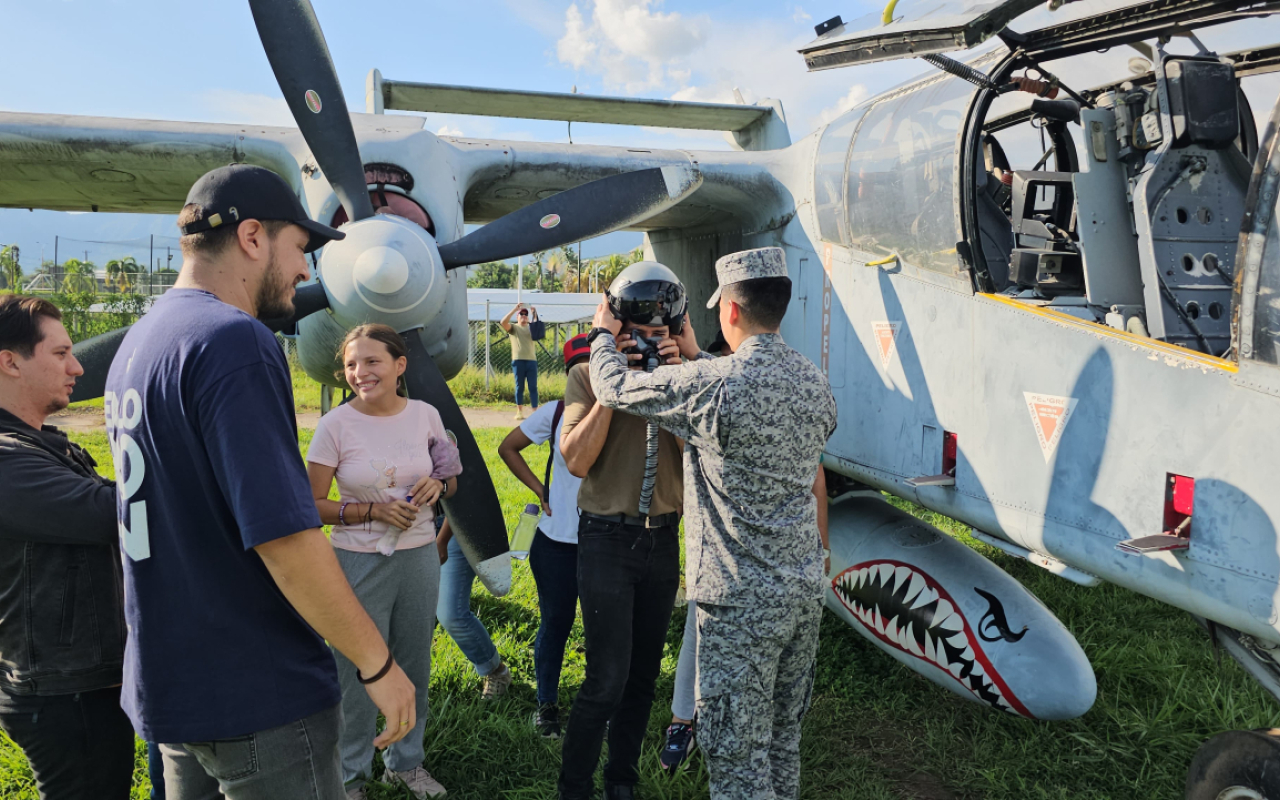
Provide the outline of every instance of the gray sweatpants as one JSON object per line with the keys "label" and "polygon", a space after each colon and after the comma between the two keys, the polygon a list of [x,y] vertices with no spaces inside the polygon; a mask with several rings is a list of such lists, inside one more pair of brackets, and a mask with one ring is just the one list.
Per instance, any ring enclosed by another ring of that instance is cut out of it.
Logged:
{"label": "gray sweatpants", "polygon": [[[439,588],[440,564],[435,542],[424,546],[395,552],[392,556],[355,552],[334,548],[338,560],[356,595],[390,647],[396,661],[417,689],[416,724],[411,732],[383,752],[383,759],[388,770],[407,771],[421,765],[425,757],[423,739],[429,711],[428,694],[431,664],[431,650]],[[364,784],[371,776],[378,710],[357,678],[357,670],[352,662],[335,650],[342,693],[343,727],[339,742],[343,780],[348,788]]]}

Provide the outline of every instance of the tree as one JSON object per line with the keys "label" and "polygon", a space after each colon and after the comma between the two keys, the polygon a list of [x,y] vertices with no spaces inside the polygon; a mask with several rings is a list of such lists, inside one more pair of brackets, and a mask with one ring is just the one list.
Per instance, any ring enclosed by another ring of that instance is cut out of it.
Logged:
{"label": "tree", "polygon": [[0,276],[4,279],[6,287],[12,291],[16,292],[21,290],[23,273],[19,260],[19,248],[15,245],[11,245],[0,248]]}
{"label": "tree", "polygon": [[64,262],[62,266],[64,275],[62,288],[64,293],[96,293],[97,286],[95,273],[97,269],[92,262],[71,258]]}
{"label": "tree", "polygon": [[471,268],[471,273],[467,280],[467,288],[512,289],[515,285],[515,270],[507,263],[500,261],[493,261],[484,263]]}
{"label": "tree", "polygon": [[136,277],[142,273],[143,269],[134,257],[128,256],[121,259],[114,259],[108,262],[105,267],[107,278],[107,283],[123,293],[132,289],[136,281]]}

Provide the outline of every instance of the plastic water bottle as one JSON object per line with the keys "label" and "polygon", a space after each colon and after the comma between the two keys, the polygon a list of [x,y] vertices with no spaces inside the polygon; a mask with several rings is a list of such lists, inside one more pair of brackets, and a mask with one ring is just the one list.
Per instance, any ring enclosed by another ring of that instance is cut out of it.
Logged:
{"label": "plastic water bottle", "polygon": [[510,551],[513,558],[526,559],[535,536],[540,518],[541,509],[539,505],[530,503],[525,508],[519,519],[511,538]]}

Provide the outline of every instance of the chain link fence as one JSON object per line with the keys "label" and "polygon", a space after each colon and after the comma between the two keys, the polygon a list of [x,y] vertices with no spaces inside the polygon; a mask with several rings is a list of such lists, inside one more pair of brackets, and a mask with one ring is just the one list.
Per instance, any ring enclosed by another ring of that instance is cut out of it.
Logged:
{"label": "chain link fence", "polygon": [[[494,374],[503,374],[512,372],[511,344],[510,337],[496,321],[488,323],[487,330],[485,321],[471,321],[469,325],[470,356],[467,364],[483,372],[487,363]],[[535,342],[539,374],[564,374],[563,349],[565,341],[575,335],[590,330],[590,321],[546,324],[546,335],[543,340]]]}

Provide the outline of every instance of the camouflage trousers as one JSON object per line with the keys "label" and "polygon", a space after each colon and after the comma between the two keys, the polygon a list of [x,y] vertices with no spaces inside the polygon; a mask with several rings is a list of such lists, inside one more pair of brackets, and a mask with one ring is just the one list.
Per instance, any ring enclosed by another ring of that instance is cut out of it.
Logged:
{"label": "camouflage trousers", "polygon": [[822,602],[817,599],[780,607],[762,608],[697,604],[697,740],[709,767],[711,800],[796,800],[799,795],[799,749],[801,721],[809,706],[814,676]]}

